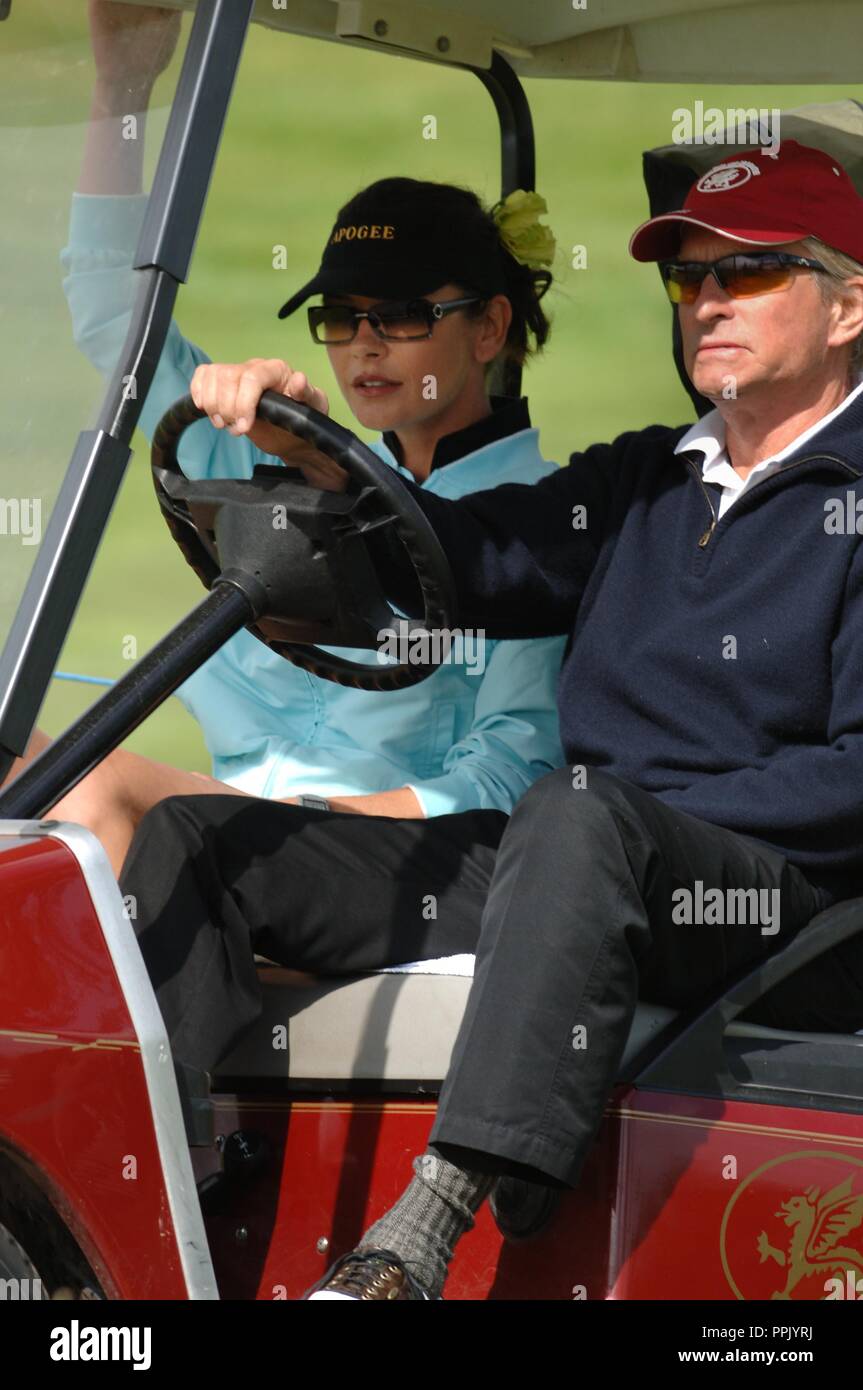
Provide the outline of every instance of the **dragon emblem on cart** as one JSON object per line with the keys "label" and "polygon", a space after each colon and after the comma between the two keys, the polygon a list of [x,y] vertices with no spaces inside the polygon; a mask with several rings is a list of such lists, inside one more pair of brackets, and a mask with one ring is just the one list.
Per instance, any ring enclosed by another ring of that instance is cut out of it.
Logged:
{"label": "dragon emblem on cart", "polygon": [[[830,1151],[806,1151],[785,1156],[760,1166],[741,1183],[727,1207],[723,1218],[720,1245],[726,1276],[738,1298],[766,1298],[785,1301],[794,1298],[863,1299],[863,1175],[856,1170],[863,1162]],[[776,1192],[777,1167],[789,1163],[805,1168],[808,1177],[818,1175],[822,1180],[795,1184],[765,1221],[764,1198]],[[838,1161],[846,1171],[837,1183],[825,1177],[825,1170],[832,1178]],[[775,1276],[766,1282],[767,1267]]]}

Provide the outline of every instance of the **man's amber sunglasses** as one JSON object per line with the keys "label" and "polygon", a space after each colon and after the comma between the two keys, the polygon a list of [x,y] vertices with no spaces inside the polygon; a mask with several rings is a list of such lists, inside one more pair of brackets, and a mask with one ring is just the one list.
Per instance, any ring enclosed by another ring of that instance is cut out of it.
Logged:
{"label": "man's amber sunglasses", "polygon": [[668,297],[673,304],[694,304],[698,298],[704,278],[711,273],[720,287],[732,298],[746,298],[784,290],[790,285],[796,268],[803,268],[826,272],[826,268],[817,260],[780,252],[756,252],[732,254],[713,261],[660,261],[659,267]]}

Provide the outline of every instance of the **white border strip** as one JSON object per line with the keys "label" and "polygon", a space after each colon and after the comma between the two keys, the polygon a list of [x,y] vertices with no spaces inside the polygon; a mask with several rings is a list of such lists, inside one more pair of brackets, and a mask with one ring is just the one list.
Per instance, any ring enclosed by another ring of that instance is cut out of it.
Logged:
{"label": "white border strip", "polygon": [[100,841],[85,827],[72,822],[0,820],[0,837],[23,840],[53,837],[67,846],[77,859],[115,968],[140,1048],[158,1151],[189,1300],[217,1300],[219,1295],[198,1196],[166,1030],[131,922],[124,914],[122,896]]}

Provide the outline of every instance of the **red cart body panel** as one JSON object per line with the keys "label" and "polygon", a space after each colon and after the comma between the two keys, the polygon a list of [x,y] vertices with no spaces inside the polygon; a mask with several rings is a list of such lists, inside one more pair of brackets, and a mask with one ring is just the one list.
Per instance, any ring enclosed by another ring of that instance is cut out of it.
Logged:
{"label": "red cart body panel", "polygon": [[[524,1243],[505,1242],[485,1203],[472,1230],[459,1244],[445,1292],[448,1299],[804,1300],[863,1296],[863,1123],[857,1115],[617,1087],[576,1191],[565,1192],[546,1230]],[[165,1175],[166,1155],[153,1118],[157,1110],[133,1020],[82,866],[68,845],[46,836],[0,841],[0,1145],[36,1181],[80,1246],[109,1298],[179,1299],[189,1297]],[[337,1096],[299,1092],[279,1095],[213,1095],[215,1135],[250,1129],[268,1136],[272,1155],[266,1167],[248,1184],[232,1188],[204,1222],[220,1295],[224,1299],[297,1299],[396,1200],[412,1177],[411,1159],[425,1149],[437,1105],[434,1096]],[[199,1171],[218,1166],[216,1151],[193,1150]]]}
{"label": "red cart body panel", "polygon": [[48,838],[11,845],[0,856],[0,1143],[38,1182],[73,1235],[109,1297],[183,1299],[186,1293],[154,1129],[140,1050],[124,996],[77,859],[66,845]]}
{"label": "red cart body panel", "polygon": [[[835,1262],[858,1269],[863,1295],[863,1226],[802,1262],[796,1249],[818,1203],[812,1194],[844,1187],[863,1208],[863,1126],[856,1116],[619,1088],[611,1103],[577,1190],[566,1192],[546,1231],[524,1243],[504,1242],[485,1203],[474,1228],[459,1244],[444,1293],[447,1299],[503,1299],[750,1300],[775,1298],[790,1280],[792,1299],[826,1299],[825,1281],[839,1274]],[[245,1099],[223,1096],[216,1099],[217,1127],[226,1134],[239,1127],[267,1133],[277,1156],[272,1172],[206,1224],[223,1297],[297,1298],[396,1200],[412,1177],[411,1158],[424,1150],[435,1112],[434,1100]],[[787,1262],[761,1252],[761,1232],[770,1247]]]}

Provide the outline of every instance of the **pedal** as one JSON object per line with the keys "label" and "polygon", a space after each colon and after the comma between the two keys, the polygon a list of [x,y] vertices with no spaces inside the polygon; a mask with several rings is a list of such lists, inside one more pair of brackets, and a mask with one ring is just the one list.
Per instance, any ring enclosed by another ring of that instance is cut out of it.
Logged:
{"label": "pedal", "polygon": [[209,1213],[217,1210],[236,1189],[246,1185],[265,1168],[270,1157],[270,1145],[265,1136],[254,1131],[240,1130],[233,1132],[226,1138],[222,1147],[222,1169],[204,1177],[196,1187],[202,1209]]}

